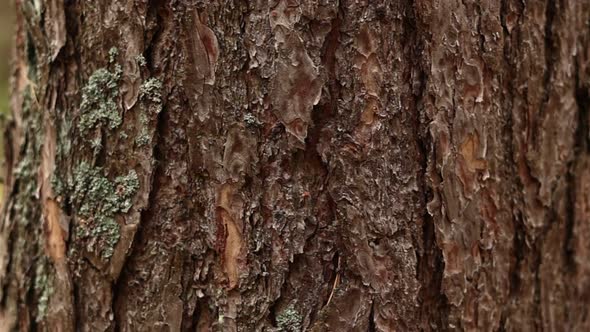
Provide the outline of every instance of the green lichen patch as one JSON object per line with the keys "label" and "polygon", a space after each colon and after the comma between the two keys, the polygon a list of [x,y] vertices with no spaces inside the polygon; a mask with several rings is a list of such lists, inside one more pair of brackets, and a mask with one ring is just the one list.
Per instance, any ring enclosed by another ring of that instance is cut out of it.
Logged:
{"label": "green lichen patch", "polygon": [[120,238],[119,226],[114,219],[109,218],[105,218],[102,222],[96,225],[90,230],[90,234],[94,239],[98,239],[102,240],[101,247],[102,248],[101,255],[104,258],[108,258],[112,256],[114,249]]}
{"label": "green lichen patch", "polygon": [[279,314],[278,314],[276,318],[277,326],[280,331],[301,331],[301,326],[303,318],[299,312],[295,308],[293,305],[290,305]]}
{"label": "green lichen patch", "polygon": [[138,146],[145,146],[149,144],[151,140],[151,138],[146,129],[142,129],[142,130],[139,135],[139,136],[136,137],[135,141]]}
{"label": "green lichen patch", "polygon": [[136,60],[137,64],[141,67],[143,67],[147,66],[147,62],[145,58],[142,54],[136,56]]}
{"label": "green lichen patch", "polygon": [[65,194],[66,190],[66,185],[62,180],[62,178],[56,173],[58,172],[54,172],[51,176],[50,181],[53,192],[58,196]]}
{"label": "green lichen patch", "polygon": [[139,115],[139,121],[141,128],[138,135],[135,140],[135,143],[139,146],[147,146],[151,141],[152,137],[149,131],[153,128],[149,128],[150,118],[154,120],[154,116],[161,112],[162,108],[162,84],[157,78],[150,78],[143,82],[140,88],[140,97],[147,112],[144,112]]}
{"label": "green lichen patch", "polygon": [[141,130],[139,134],[136,138],[135,141],[138,146],[142,146],[147,145],[151,141],[151,137],[148,132],[147,128],[149,121],[148,117],[143,113],[139,115],[139,122],[141,125]]}
{"label": "green lichen patch", "polygon": [[38,169],[40,161],[40,157],[41,145],[44,140],[42,126],[42,113],[39,109],[34,97],[33,89],[29,86],[24,90],[23,97],[22,111],[23,127],[26,129],[24,142],[21,148],[23,150],[19,154],[20,159],[17,163],[14,170],[15,185],[14,194],[13,217],[20,225],[27,225],[38,216],[37,198],[38,178]]}
{"label": "green lichen patch", "polygon": [[38,162],[34,157],[28,154],[24,154],[23,157],[16,166],[14,172],[15,177],[20,180],[19,187],[20,193],[33,197],[35,191],[37,186],[37,182],[35,178],[35,173]]}
{"label": "green lichen patch", "polygon": [[154,78],[149,78],[141,85],[140,90],[140,97],[146,99],[160,106],[162,102],[162,96],[161,92],[162,88],[162,83],[158,79]]}
{"label": "green lichen patch", "polygon": [[111,217],[120,212],[127,213],[131,206],[131,200],[133,196],[139,188],[139,181],[136,172],[133,170],[126,175],[117,177],[112,182],[103,175],[101,168],[91,167],[83,161],[74,172],[74,190],[73,194],[74,202],[80,205],[79,215],[88,217],[92,215],[97,219],[104,217]]}
{"label": "green lichen patch", "polygon": [[24,226],[29,225],[38,213],[37,197],[36,195],[38,186],[37,177],[37,171],[39,163],[32,154],[34,149],[27,148],[26,153],[22,155],[23,159],[18,163],[15,169],[14,174],[16,181],[16,189],[13,210],[13,217],[15,221]]}
{"label": "green lichen patch", "polygon": [[116,47],[112,47],[109,51],[109,63],[114,63],[116,60],[119,53],[118,49]]}
{"label": "green lichen patch", "polygon": [[[61,161],[69,159],[71,155],[72,145],[72,141],[71,137],[72,133],[71,131],[72,127],[72,123],[69,118],[64,116],[58,123],[58,135],[56,147],[56,154],[59,161]],[[62,112],[57,111],[58,114]]]}
{"label": "green lichen patch", "polygon": [[102,144],[102,138],[100,137],[96,137],[90,140],[90,146],[95,153],[95,154],[99,152],[97,151],[100,151],[103,145]]}
{"label": "green lichen patch", "polygon": [[262,124],[258,118],[254,116],[254,115],[250,113],[246,113],[243,118],[243,119],[245,123],[248,127],[252,127],[257,128],[255,127],[260,127]]}
{"label": "green lichen patch", "polygon": [[103,170],[83,162],[75,169],[71,193],[71,201],[78,209],[78,215],[82,218],[77,231],[77,235],[82,238],[92,238],[91,244],[96,244],[100,249],[102,257],[107,258],[111,257],[115,246],[119,239],[119,226],[115,220],[116,213],[127,213],[132,205],[132,199],[139,188],[139,179],[134,169],[126,175],[117,177],[112,181],[103,175]]}
{"label": "green lichen patch", "polygon": [[53,286],[52,281],[48,275],[46,265],[44,264],[38,264],[35,270],[34,289],[38,297],[37,304],[37,310],[36,321],[38,322],[43,320],[46,315],[48,308],[50,298],[53,293]]}
{"label": "green lichen patch", "polygon": [[82,134],[86,134],[91,130],[100,126],[114,129],[121,125],[122,120],[117,101],[119,94],[118,86],[122,73],[122,69],[117,64],[114,73],[105,68],[101,68],[95,71],[90,77],[87,83],[82,89],[82,101],[80,107],[80,119],[78,126]]}

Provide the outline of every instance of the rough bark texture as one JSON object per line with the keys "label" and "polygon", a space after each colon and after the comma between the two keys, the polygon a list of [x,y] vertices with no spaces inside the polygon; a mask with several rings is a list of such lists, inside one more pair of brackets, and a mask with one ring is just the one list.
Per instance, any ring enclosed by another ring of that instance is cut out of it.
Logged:
{"label": "rough bark texture", "polygon": [[6,131],[7,195],[0,230],[0,320],[2,329],[81,331],[279,331],[590,330],[590,149],[588,108],[590,104],[590,1],[582,0],[315,1],[41,0],[17,0],[18,20],[14,66],[13,121]]}

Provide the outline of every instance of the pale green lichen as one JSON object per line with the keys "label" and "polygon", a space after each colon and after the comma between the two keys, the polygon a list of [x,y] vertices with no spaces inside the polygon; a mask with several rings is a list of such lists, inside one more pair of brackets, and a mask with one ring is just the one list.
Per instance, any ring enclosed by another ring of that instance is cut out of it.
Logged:
{"label": "pale green lichen", "polygon": [[43,1],[41,0],[34,0],[33,2],[36,13],[38,16],[42,15],[43,11]]}
{"label": "pale green lichen", "polygon": [[[58,135],[56,145],[56,164],[65,164],[71,158],[72,148],[72,122],[70,118],[66,116],[62,116],[59,121],[56,121]],[[51,183],[54,193],[58,196],[62,196],[66,194],[67,186],[63,178],[66,176],[67,170],[58,167],[52,172]],[[62,114],[59,110],[57,113]]]}
{"label": "pale green lichen", "polygon": [[247,126],[252,127],[257,127],[261,126],[262,123],[252,114],[250,113],[246,113],[243,118]]}
{"label": "pale green lichen", "polygon": [[19,185],[20,191],[28,194],[32,196],[37,186],[37,182],[34,177],[36,174],[36,166],[37,162],[34,157],[26,153],[20,161],[15,168],[14,173],[15,177],[20,180]]}
{"label": "pale green lichen", "polygon": [[276,318],[277,326],[280,331],[301,331],[301,326],[303,318],[299,312],[295,308],[293,305],[290,305],[279,314]]}
{"label": "pale green lichen", "polygon": [[162,83],[158,79],[154,78],[150,78],[141,85],[140,90],[140,96],[159,105],[162,103],[162,96],[161,92],[162,88]]}
{"label": "pale green lichen", "polygon": [[136,61],[140,67],[145,67],[147,64],[147,62],[145,58],[141,53],[140,55],[136,56]]}
{"label": "pale green lichen", "polygon": [[146,125],[147,125],[149,121],[146,115],[142,113],[141,115],[140,113],[139,119],[140,123],[145,126]]}
{"label": "pale green lichen", "polygon": [[144,129],[143,128],[139,135],[135,140],[136,144],[139,146],[144,146],[150,143],[151,139],[150,135],[146,132],[148,131]]}
{"label": "pale green lichen", "polygon": [[95,238],[104,239],[104,247],[101,254],[103,258],[108,258],[112,256],[114,249],[120,238],[119,226],[114,219],[109,218],[105,218],[102,222],[97,225],[90,231],[90,235]]}
{"label": "pale green lichen", "polygon": [[102,249],[101,254],[104,258],[109,258],[112,254],[115,246],[119,239],[119,227],[114,218],[117,213],[127,213],[132,205],[132,199],[139,188],[139,178],[133,169],[126,175],[116,177],[112,182],[103,174],[103,170],[83,162],[74,171],[74,177],[72,186],[72,201],[78,208],[79,215],[84,219],[77,231],[77,235],[81,237],[91,237],[99,240]]}
{"label": "pale green lichen", "polygon": [[105,68],[101,68],[95,71],[90,77],[87,83],[82,89],[82,101],[80,107],[80,120],[78,126],[83,135],[87,132],[100,126],[108,127],[110,129],[114,129],[122,124],[122,120],[117,101],[119,93],[118,86],[122,73],[122,69],[117,64],[115,71],[112,72]]}
{"label": "pale green lichen", "polygon": [[38,322],[43,320],[46,315],[48,308],[50,298],[53,293],[53,287],[47,273],[46,268],[44,264],[38,264],[36,268],[34,287],[35,291],[38,295],[37,311],[36,320]]}
{"label": "pale green lichen", "polygon": [[148,144],[151,140],[151,138],[148,132],[147,127],[149,121],[147,117],[143,112],[139,117],[139,121],[142,126],[141,130],[138,137],[134,140],[138,146],[143,146]]}
{"label": "pale green lichen", "polygon": [[109,51],[108,56],[109,54],[109,63],[113,63],[115,62],[117,57],[119,53],[118,49],[116,47],[112,47]]}
{"label": "pale green lichen", "polygon": [[27,152],[23,154],[23,158],[17,165],[15,169],[14,174],[16,180],[17,188],[14,201],[14,220],[21,225],[25,226],[31,223],[37,213],[38,207],[36,203],[36,195],[38,186],[37,177],[37,171],[39,163],[34,154],[34,150],[30,148],[27,148]]}
{"label": "pale green lichen", "polygon": [[[71,120],[67,117],[63,117],[59,123],[58,130],[59,134],[58,135],[58,140],[56,148],[56,153],[59,160],[62,160],[70,158],[71,151],[72,145],[71,132],[72,124]],[[62,112],[57,111],[58,114]]]}
{"label": "pale green lichen", "polygon": [[74,202],[80,204],[80,213],[83,217],[92,214],[95,218],[110,217],[119,212],[126,213],[130,209],[132,197],[139,188],[139,181],[136,172],[132,169],[127,175],[116,177],[112,182],[102,174],[102,168],[90,167],[88,163],[82,162],[74,172],[74,189],[73,194]]}
{"label": "pale green lichen", "polygon": [[102,138],[99,136],[96,137],[90,140],[90,146],[94,153],[94,155],[97,155],[100,151],[102,147]]}
{"label": "pale green lichen", "polygon": [[148,131],[149,120],[147,114],[151,115],[160,113],[162,109],[162,96],[161,92],[162,88],[162,84],[157,78],[149,78],[140,86],[140,97],[147,105],[148,112],[141,113],[139,116],[139,121],[142,126],[139,134],[136,138],[135,141],[138,146],[144,146],[149,144],[151,140],[151,136]]}
{"label": "pale green lichen", "polygon": [[22,118],[24,123],[22,128],[26,128],[25,139],[22,146],[21,158],[17,163],[14,170],[15,186],[14,213],[14,217],[17,222],[22,225],[27,225],[33,220],[38,212],[36,198],[38,183],[38,175],[39,159],[43,138],[42,122],[43,116],[38,107],[38,103],[35,100],[34,93],[31,86],[27,86],[23,93]]}
{"label": "pale green lichen", "polygon": [[56,196],[60,196],[64,194],[66,190],[66,186],[62,180],[62,178],[55,172],[51,175],[50,184],[51,182],[51,187]]}

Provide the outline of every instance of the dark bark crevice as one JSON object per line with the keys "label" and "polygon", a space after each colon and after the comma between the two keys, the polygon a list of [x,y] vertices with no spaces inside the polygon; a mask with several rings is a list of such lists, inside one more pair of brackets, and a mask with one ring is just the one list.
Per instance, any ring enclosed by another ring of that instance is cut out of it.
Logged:
{"label": "dark bark crevice", "polygon": [[545,63],[543,77],[543,92],[541,102],[541,106],[538,113],[533,119],[532,142],[536,142],[539,129],[539,127],[542,123],[546,112],[553,88],[552,85],[555,64],[558,60],[559,54],[559,49],[557,44],[559,41],[554,35],[555,21],[558,14],[557,0],[547,0],[545,11],[544,39]]}
{"label": "dark bark crevice", "polygon": [[374,299],[371,303],[371,307],[370,312],[368,318],[368,332],[376,332],[377,330],[375,324],[375,304]]}
{"label": "dark bark crevice", "polygon": [[[120,274],[117,279],[113,281],[112,292],[113,296],[111,306],[114,317],[113,322],[113,326],[115,330],[120,330],[121,324],[123,317],[121,317],[125,309],[120,309],[127,296],[126,287],[131,273],[127,267],[129,262],[137,251],[144,238],[146,229],[146,225],[154,216],[153,208],[158,206],[157,194],[160,190],[161,182],[164,177],[164,171],[160,162],[164,157],[163,135],[164,135],[166,124],[167,107],[166,102],[167,96],[162,96],[161,112],[157,114],[153,138],[153,143],[152,151],[153,163],[152,175],[149,183],[145,183],[144,186],[149,186],[147,204],[147,209],[140,211],[137,227],[124,261],[122,265]],[[148,12],[155,16],[155,24],[143,38],[149,37],[145,41],[146,48],[143,53],[149,73],[155,74],[157,66],[153,62],[153,50],[162,33],[162,25],[163,18],[160,14],[165,6],[165,2],[160,0],[150,0],[148,4]]]}
{"label": "dark bark crevice", "polygon": [[[514,228],[513,248],[512,252],[514,256],[514,262],[511,266],[509,280],[509,294],[508,299],[512,300],[517,298],[520,292],[521,286],[521,269],[524,259],[529,253],[528,247],[526,243],[526,232],[524,223],[520,212],[515,211],[516,215],[513,216]],[[505,314],[505,309],[502,314]]]}
{"label": "dark bark crevice", "polygon": [[577,218],[576,213],[577,191],[578,174],[580,170],[584,165],[583,161],[587,156],[590,151],[589,111],[590,105],[590,97],[587,85],[580,83],[580,71],[578,59],[576,56],[573,60],[575,67],[574,73],[575,85],[575,97],[578,117],[577,126],[574,136],[574,145],[573,150],[575,155],[568,165],[568,170],[565,178],[566,184],[565,225],[565,235],[563,247],[564,260],[568,271],[574,275],[577,266],[575,258],[574,230]]}
{"label": "dark bark crevice", "polygon": [[543,331],[543,317],[541,293],[542,291],[541,286],[542,288],[540,269],[543,260],[541,243],[538,243],[532,247],[534,251],[532,254],[533,258],[534,283],[533,310],[533,321],[536,331]]}
{"label": "dark bark crevice", "polygon": [[273,327],[278,327],[278,322],[277,318],[280,312],[285,309],[285,303],[288,304],[291,299],[287,299],[284,295],[288,293],[287,292],[290,286],[290,276],[294,266],[298,265],[298,257],[306,254],[298,254],[293,257],[293,261],[289,265],[289,267],[284,275],[282,282],[281,289],[277,298],[269,305],[268,310],[268,317]]}
{"label": "dark bark crevice", "polygon": [[[502,54],[504,62],[505,74],[502,78],[502,83],[505,88],[505,95],[504,102],[502,106],[504,117],[506,137],[504,146],[506,150],[505,155],[507,160],[515,160],[516,156],[516,147],[517,143],[516,139],[514,123],[514,101],[516,96],[515,75],[516,60],[513,39],[520,41],[521,36],[520,25],[518,25],[512,33],[507,23],[508,17],[511,13],[509,10],[509,0],[501,0],[500,19],[503,32],[503,38],[504,42],[503,47]],[[510,207],[513,231],[513,237],[511,253],[513,257],[509,272],[509,291],[507,300],[512,301],[519,297],[521,285],[521,269],[525,258],[529,252],[527,244],[527,233],[520,206],[522,206],[524,186],[519,177],[517,165],[513,163],[509,165],[509,178],[517,185],[516,189],[511,190],[511,196],[513,196]],[[502,311],[501,317],[500,330],[505,330],[505,326],[509,308],[507,305]],[[522,17],[524,9],[522,2],[515,22],[522,22]]]}
{"label": "dark bark crevice", "polygon": [[[201,316],[203,309],[207,304],[203,299],[199,299],[196,304],[193,312],[190,318],[188,321],[183,319],[182,328],[183,331],[198,331],[198,326]],[[206,307],[205,310],[207,310]]]}
{"label": "dark bark crevice", "polygon": [[[6,278],[2,280],[2,284],[0,285],[2,289],[2,297],[0,301],[0,306],[6,309],[9,296],[13,296],[9,290],[10,284],[10,279]],[[17,234],[14,234],[12,230],[7,233],[10,235],[7,240],[7,244],[6,249],[10,252],[14,252],[15,248],[15,243],[17,238]],[[5,266],[6,271],[11,271],[13,267],[14,258],[10,254],[6,263],[6,268]],[[3,231],[5,228],[3,224]]]}
{"label": "dark bark crevice", "polygon": [[580,70],[578,58],[574,57],[573,61],[575,67],[574,71],[575,87],[575,98],[578,112],[577,127],[575,132],[574,151],[576,155],[576,160],[581,154],[585,155],[590,153],[590,131],[589,127],[590,103],[590,95],[588,83],[582,83],[580,77]]}
{"label": "dark bark crevice", "polygon": [[427,71],[423,68],[428,68],[427,60],[424,56],[427,32],[422,30],[416,19],[417,9],[415,1],[409,1],[406,5],[406,13],[404,17],[404,39],[407,44],[406,60],[411,64],[408,82],[413,99],[413,114],[412,118],[414,135],[420,162],[420,168],[418,174],[418,180],[420,184],[420,204],[424,211],[421,217],[421,239],[417,239],[416,253],[417,259],[417,278],[421,286],[419,296],[421,308],[420,314],[423,329],[445,329],[448,325],[449,303],[442,289],[442,283],[445,265],[442,252],[436,241],[435,221],[426,208],[428,202],[432,201],[433,195],[431,185],[428,175],[429,163],[436,159],[433,153],[429,153],[433,144],[432,139],[428,132],[427,116],[424,109],[428,80]]}
{"label": "dark bark crevice", "polygon": [[113,323],[116,330],[122,318],[123,310],[118,310],[121,301],[125,301],[128,294],[124,291],[128,280],[130,271],[126,268],[130,258],[135,256],[138,249],[144,241],[145,237],[146,226],[155,216],[154,208],[158,206],[157,194],[160,190],[162,182],[165,177],[163,168],[158,161],[164,159],[162,138],[166,124],[164,119],[166,114],[166,105],[162,105],[162,110],[158,115],[154,139],[153,155],[154,161],[154,165],[148,198],[148,208],[140,213],[140,218],[135,235],[118,279],[114,281],[113,288],[113,297],[112,302],[114,317]]}
{"label": "dark bark crevice", "polygon": [[477,25],[477,32],[479,36],[479,46],[480,54],[483,55],[486,53],[485,46],[485,35],[483,32],[482,27],[484,16],[482,9],[482,3],[478,2],[475,6],[478,18]]}
{"label": "dark bark crevice", "polygon": [[340,277],[340,264],[341,266],[340,259],[341,259],[340,254],[337,250],[334,254],[331,264],[332,264],[331,274],[331,278],[329,280],[328,284],[331,288],[326,299],[322,303],[321,308],[323,308],[328,305],[329,305],[333,297],[334,293],[338,286]]}

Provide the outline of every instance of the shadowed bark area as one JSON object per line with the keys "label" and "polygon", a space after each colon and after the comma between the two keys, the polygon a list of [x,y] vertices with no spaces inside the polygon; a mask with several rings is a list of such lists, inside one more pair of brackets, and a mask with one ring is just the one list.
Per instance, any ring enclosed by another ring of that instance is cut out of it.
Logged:
{"label": "shadowed bark area", "polygon": [[435,331],[447,330],[520,331],[538,330],[563,331],[590,330],[590,223],[590,90],[590,1],[523,0],[483,1],[351,1],[189,1],[159,0],[97,1],[19,0],[13,78],[12,121],[6,130],[7,188],[0,228],[0,326],[1,330],[122,331]]}

